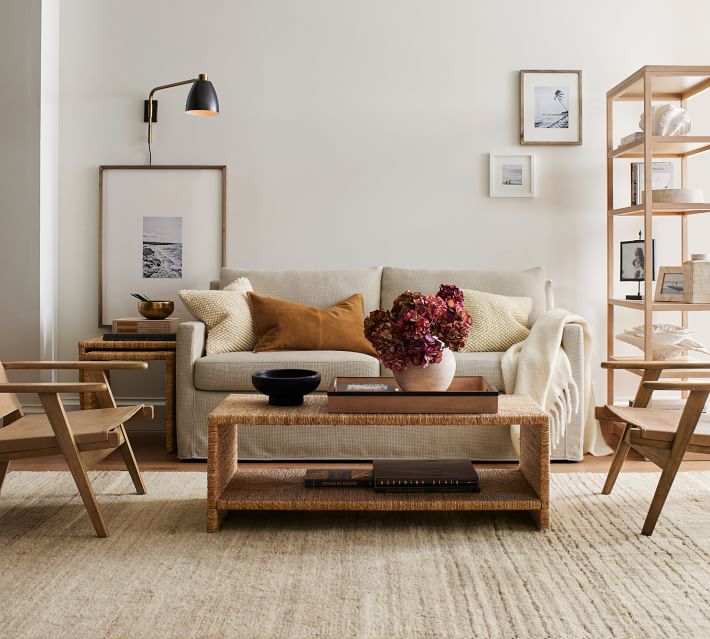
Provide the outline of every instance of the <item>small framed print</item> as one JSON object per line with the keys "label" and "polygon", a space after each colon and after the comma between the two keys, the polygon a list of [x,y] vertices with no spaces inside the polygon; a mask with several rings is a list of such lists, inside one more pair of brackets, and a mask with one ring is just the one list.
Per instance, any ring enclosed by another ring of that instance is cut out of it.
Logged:
{"label": "small framed print", "polygon": [[684,278],[682,266],[666,267],[659,267],[658,282],[656,286],[654,297],[654,301],[663,302],[684,302]]}
{"label": "small framed print", "polygon": [[534,145],[582,145],[582,103],[581,70],[562,71],[548,70],[520,70],[520,143]]}
{"label": "small framed print", "polygon": [[534,197],[534,159],[532,154],[518,155],[512,155],[490,154],[490,197]]}

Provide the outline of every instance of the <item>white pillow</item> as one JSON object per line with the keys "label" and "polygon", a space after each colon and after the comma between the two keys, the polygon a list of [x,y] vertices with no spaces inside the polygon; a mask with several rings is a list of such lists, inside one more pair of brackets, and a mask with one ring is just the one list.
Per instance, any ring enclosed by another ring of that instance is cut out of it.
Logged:
{"label": "white pillow", "polygon": [[511,297],[464,289],[463,293],[465,306],[472,317],[472,324],[462,352],[498,352],[505,351],[513,345],[526,339],[530,332],[528,325],[528,318],[532,308],[532,299],[528,297]]}
{"label": "white pillow", "polygon": [[195,318],[205,323],[207,330],[206,351],[208,355],[229,352],[253,350],[257,340],[253,325],[251,311],[246,293],[253,290],[248,278],[239,278],[231,283],[222,290],[178,290],[179,297]]}

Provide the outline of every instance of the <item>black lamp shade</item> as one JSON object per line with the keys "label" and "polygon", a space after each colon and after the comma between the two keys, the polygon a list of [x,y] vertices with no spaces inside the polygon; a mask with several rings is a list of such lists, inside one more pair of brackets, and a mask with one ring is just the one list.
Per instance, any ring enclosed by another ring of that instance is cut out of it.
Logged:
{"label": "black lamp shade", "polygon": [[203,116],[213,116],[219,114],[219,102],[213,85],[211,81],[204,79],[198,79],[193,84],[190,90],[187,98],[185,111],[189,114]]}

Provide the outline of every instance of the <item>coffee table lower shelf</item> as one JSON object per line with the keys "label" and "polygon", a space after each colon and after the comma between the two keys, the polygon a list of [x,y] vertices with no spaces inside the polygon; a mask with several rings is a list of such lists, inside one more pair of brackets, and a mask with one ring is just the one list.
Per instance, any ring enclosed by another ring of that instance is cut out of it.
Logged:
{"label": "coffee table lower shelf", "polygon": [[544,504],[518,469],[479,469],[481,493],[378,493],[368,488],[305,488],[304,483],[305,469],[293,469],[269,468],[236,471],[216,502],[216,509],[222,515],[227,511],[238,510],[356,511],[448,511],[452,510],[483,511],[507,510],[540,511]]}

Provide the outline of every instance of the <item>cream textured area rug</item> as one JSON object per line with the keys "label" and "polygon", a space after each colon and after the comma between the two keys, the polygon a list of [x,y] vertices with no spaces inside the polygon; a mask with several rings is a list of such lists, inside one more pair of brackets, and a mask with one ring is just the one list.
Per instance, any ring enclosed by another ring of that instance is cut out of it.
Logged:
{"label": "cream textured area rug", "polygon": [[286,637],[541,638],[710,638],[710,473],[680,473],[653,538],[638,535],[658,474],[622,474],[612,497],[599,496],[603,474],[553,474],[553,531],[541,534],[524,514],[247,513],[229,516],[221,533],[206,534],[205,473],[144,473],[149,496],[133,496],[127,473],[110,472],[92,474],[111,537],[105,540],[96,539],[68,473],[10,472],[0,497],[0,636],[5,637],[97,638]]}

